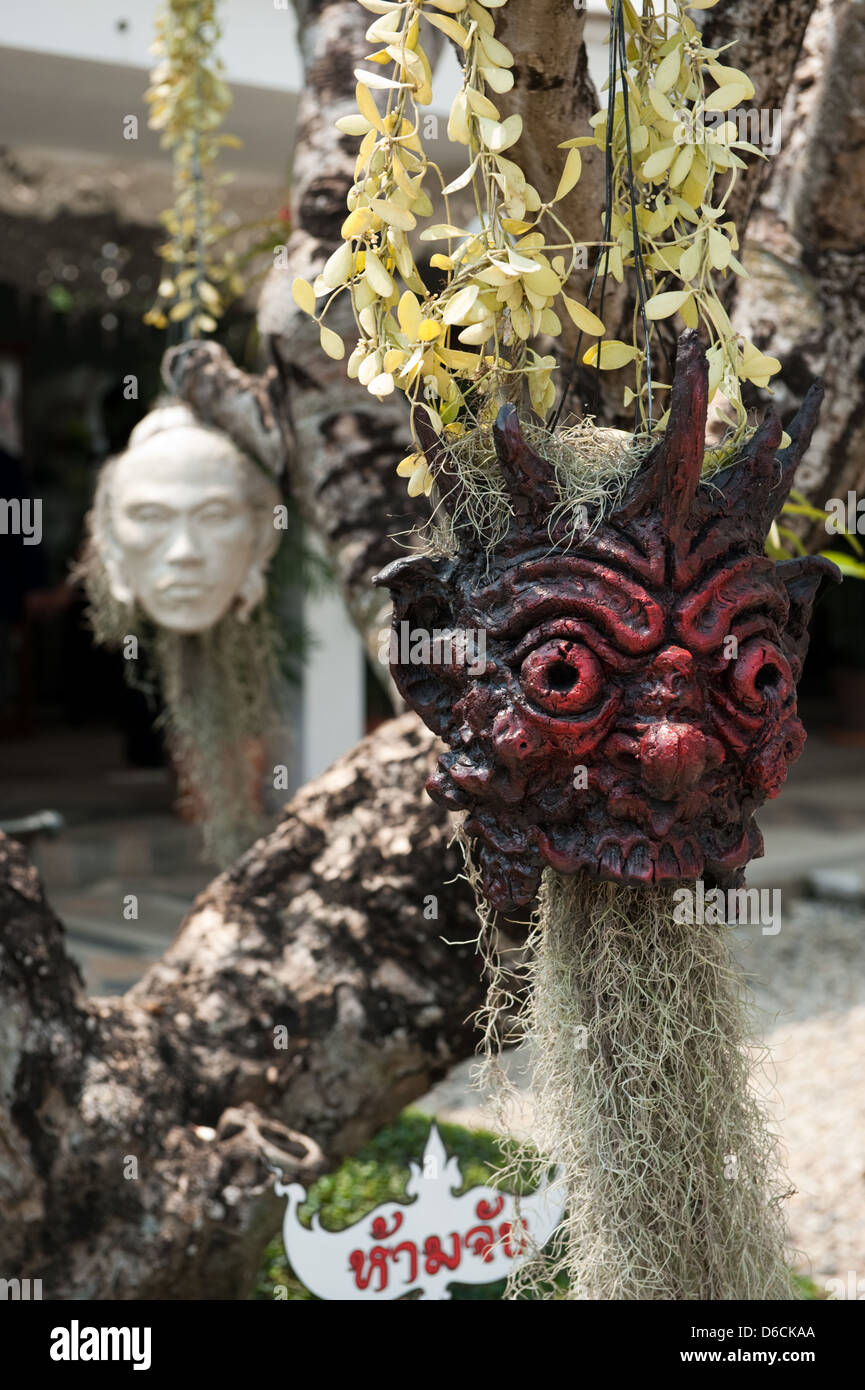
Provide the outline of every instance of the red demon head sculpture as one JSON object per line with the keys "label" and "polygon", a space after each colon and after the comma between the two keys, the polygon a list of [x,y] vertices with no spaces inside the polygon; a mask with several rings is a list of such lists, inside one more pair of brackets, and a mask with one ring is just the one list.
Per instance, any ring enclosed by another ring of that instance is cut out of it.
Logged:
{"label": "red demon head sculpture", "polygon": [[[720,886],[738,883],[747,860],[763,852],[754,810],[778,792],[806,737],[797,715],[796,690],[807,645],[807,620],[822,577],[839,577],[832,563],[815,557],[773,563],[763,547],[813,430],[822,392],[814,386],[789,431],[792,443],[780,453],[781,424],[771,412],[734,466],[701,483],[707,406],[707,359],[695,333],[680,338],[667,430],[634,477],[621,505],[576,540],[549,523],[559,497],[553,466],[527,447],[513,406],[502,407],[494,428],[496,452],[514,512],[509,531],[491,557],[468,535],[456,559],[412,556],[395,561],[376,578],[393,593],[396,658],[391,671],[403,697],[448,745],[426,787],[435,801],[467,814],[465,831],[473,840],[487,898],[499,909],[531,902],[545,866],[633,885],[705,879]],[[441,633],[476,634],[448,647],[435,637]]]}

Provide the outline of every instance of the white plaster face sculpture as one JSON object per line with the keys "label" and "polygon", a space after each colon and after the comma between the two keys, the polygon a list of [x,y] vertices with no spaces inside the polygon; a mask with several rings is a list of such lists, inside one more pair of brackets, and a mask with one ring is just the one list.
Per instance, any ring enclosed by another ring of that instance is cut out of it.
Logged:
{"label": "white plaster face sculpture", "polygon": [[126,451],[109,463],[97,502],[94,540],[106,570],[112,595],[127,607],[136,602],[161,627],[184,634],[202,632],[220,621],[235,604],[239,617],[246,617],[264,596],[266,568],[279,540],[273,524],[273,506],[279,498],[271,481],[222,434],[198,424],[186,406],[168,406],[153,411],[133,431]]}

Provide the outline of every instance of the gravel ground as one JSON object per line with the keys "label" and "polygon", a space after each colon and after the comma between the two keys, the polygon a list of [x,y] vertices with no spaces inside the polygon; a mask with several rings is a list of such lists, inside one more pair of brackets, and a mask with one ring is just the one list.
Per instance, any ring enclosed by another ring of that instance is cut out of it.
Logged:
{"label": "gravel ground", "polygon": [[[861,906],[802,900],[783,905],[781,931],[775,936],[763,936],[758,928],[737,929],[740,958],[764,1018],[765,1039],[772,1053],[767,1075],[757,1082],[768,1101],[787,1154],[789,1176],[796,1192],[787,1207],[792,1241],[799,1254],[796,1267],[822,1285],[831,1277],[847,1281],[853,1270],[860,1298],[865,1298],[865,1011],[865,911]],[[444,1119],[479,1127],[491,1125],[481,1097],[469,1085],[470,1064],[463,1064],[424,1098],[419,1107]],[[511,1112],[509,1127],[516,1132],[531,1128],[531,1096],[525,1091],[525,1105]]]}
{"label": "gravel ground", "polygon": [[742,956],[746,969],[757,977],[752,983],[759,1004],[770,1016],[766,1033],[776,1073],[775,1116],[786,1147],[790,1177],[797,1190],[788,1207],[793,1242],[802,1253],[798,1266],[822,1285],[830,1276],[847,1280],[851,1270],[865,1297],[865,1087],[862,1068],[865,1055],[865,914],[861,909],[814,901],[795,904],[777,937],[753,937]]}

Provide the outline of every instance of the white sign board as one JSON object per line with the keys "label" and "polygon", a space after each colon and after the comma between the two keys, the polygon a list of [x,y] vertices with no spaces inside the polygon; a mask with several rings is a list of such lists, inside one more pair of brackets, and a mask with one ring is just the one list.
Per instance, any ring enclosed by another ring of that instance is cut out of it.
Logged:
{"label": "white sign board", "polygon": [[514,1196],[484,1185],[455,1196],[463,1182],[457,1157],[448,1158],[436,1126],[432,1125],[421,1164],[411,1162],[407,1193],[412,1202],[386,1202],[350,1227],[332,1232],[322,1227],[317,1213],[308,1228],[299,1219],[298,1210],[307,1197],[302,1185],[276,1183],[275,1191],[288,1198],[282,1231],[286,1255],[299,1279],[314,1295],[325,1300],[394,1300],[418,1289],[422,1300],[450,1299],[449,1284],[485,1284],[505,1277],[531,1248],[543,1248],[562,1219],[564,1205],[544,1182],[535,1192],[520,1199],[518,1215]]}

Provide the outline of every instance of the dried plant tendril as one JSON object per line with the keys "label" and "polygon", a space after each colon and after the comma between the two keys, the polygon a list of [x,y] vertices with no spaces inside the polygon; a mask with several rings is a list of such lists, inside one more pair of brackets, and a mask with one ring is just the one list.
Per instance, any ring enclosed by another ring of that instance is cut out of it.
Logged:
{"label": "dried plant tendril", "polygon": [[[583,363],[609,371],[631,366],[635,377],[624,393],[624,406],[634,405],[644,430],[663,428],[667,415],[651,418],[647,343],[640,327],[677,316],[689,327],[701,326],[709,342],[710,392],[728,402],[729,446],[741,441],[748,427],[740,383],[766,387],[781,365],[734,332],[720,295],[728,275],[743,275],[735,226],[725,211],[745,154],[764,155],[727,119],[706,123],[754,96],[748,75],[729,65],[724,50],[706,48],[689,10],[710,8],[714,0],[633,4],[628,0],[608,0],[616,34],[622,34],[625,62],[611,108],[595,113],[587,131],[562,144],[562,172],[553,198],[545,204],[510,153],[523,132],[518,112],[503,119],[495,98],[513,87],[513,54],[496,38],[493,0],[358,0],[375,15],[366,36],[376,48],[357,72],[356,111],[336,122],[341,132],[361,138],[341,243],[312,284],[299,276],[292,287],[296,304],[319,324],[322,348],[335,359],[345,357],[345,342],[324,321],[331,303],[348,291],[359,336],[347,362],[347,372],[380,399],[402,389],[446,443],[489,418],[495,403],[517,398],[525,382],[532,408],[543,421],[555,405],[555,356],[536,352],[532,339],[561,335],[563,315],[596,341],[583,352]],[[466,168],[448,184],[421,142],[421,109],[433,100],[431,68],[422,44],[428,25],[444,33],[462,54],[463,83],[451,107],[447,131],[450,141],[466,148]],[[599,247],[595,281],[636,271],[641,287],[630,343],[606,337],[603,319],[564,290],[588,245]],[[576,243],[555,207],[580,181],[582,146],[608,151],[612,174],[604,240]],[[470,189],[475,203],[477,231],[447,221],[432,225],[432,192],[449,196]],[[432,492],[433,475],[415,429],[414,448],[397,466],[411,496]],[[438,291],[427,286],[416,261],[413,237],[437,245],[430,264],[446,277]]]}
{"label": "dried plant tendril", "polygon": [[[636,439],[627,431],[600,427],[588,416],[551,433],[540,424],[524,423],[521,433],[534,451],[554,464],[557,501],[549,516],[550,535],[556,530],[560,544],[564,520],[574,542],[589,535],[617,505],[649,449],[647,439]],[[447,508],[437,509],[425,534],[425,548],[431,555],[455,555],[467,531],[479,539],[490,556],[507,532],[514,508],[498,462],[491,427],[480,426],[456,437],[445,436],[441,449],[449,471],[460,476],[459,498],[447,500]]]}
{"label": "dried plant tendril", "polygon": [[[284,679],[283,635],[273,611],[265,604],[259,604],[245,621],[232,612],[204,633],[188,635],[157,627],[136,609],[133,621],[145,640],[142,662],[123,662],[125,680],[151,698],[161,691],[164,709],[159,721],[175,764],[183,776],[184,797],[201,827],[204,858],[225,867],[268,828],[259,797],[260,772],[256,769],[257,749],[266,745],[278,732],[278,715],[273,693]],[[112,596],[104,566],[91,539],[75,571],[89,598],[87,616],[97,644],[120,649],[130,629],[130,611]]]}
{"label": "dried plant tendril", "polygon": [[[259,253],[270,252],[284,230],[278,217],[246,225],[227,226],[218,189],[232,179],[231,173],[218,173],[214,167],[223,148],[242,148],[242,140],[219,130],[233,100],[217,50],[222,33],[216,18],[217,0],[166,0],[157,15],[152,50],[157,59],[145,97],[150,110],[148,125],[161,133],[160,145],[172,152],[174,168],[174,205],[160,216],[170,238],[158,249],[165,266],[154,303],[143,319],[157,329],[180,323],[184,335],[193,338],[216,329],[217,322],[230,303],[245,293],[253,277],[250,272]],[[255,227],[255,243],[245,248],[232,244],[232,238]]]}
{"label": "dried plant tendril", "polygon": [[[721,298],[727,276],[748,274],[736,254],[739,244],[735,225],[726,211],[739,171],[747,167],[743,154],[767,158],[763,151],[742,137],[729,113],[754,98],[754,86],[748,75],[729,64],[726,51],[707,47],[689,11],[712,8],[716,0],[687,4],[683,0],[645,1],[640,10],[628,0],[608,0],[608,9],[624,31],[626,65],[615,64],[618,83],[611,110],[600,110],[590,119],[594,137],[578,136],[562,145],[571,149],[593,144],[611,154],[612,173],[609,214],[611,246],[602,252],[598,273],[622,282],[626,271],[635,269],[638,255],[647,293],[644,308],[650,324],[677,316],[689,328],[701,328],[708,344],[710,401],[718,392],[724,398],[731,441],[741,441],[749,425],[740,393],[743,381],[765,388],[782,365],[735,332]],[[605,340],[590,346],[583,355],[584,364],[612,371],[633,362],[636,381],[623,392],[626,408],[636,401],[644,427],[665,428],[666,414],[649,421],[647,357],[635,308],[633,341]],[[670,389],[653,383],[654,391]]]}
{"label": "dried plant tendril", "polygon": [[[296,304],[319,322],[323,350],[339,359],[346,351],[341,338],[322,321],[330,305],[340,293],[349,292],[360,339],[348,358],[347,371],[379,399],[401,389],[413,399],[413,411],[423,410],[437,434],[459,435],[481,400],[516,396],[525,381],[533,409],[543,418],[555,403],[554,356],[539,354],[529,342],[540,333],[555,338],[562,332],[561,311],[592,336],[604,333],[602,320],[568,295],[564,288],[582,253],[555,209],[580,178],[580,152],[567,152],[555,196],[545,204],[509,152],[522,133],[522,117],[515,113],[503,119],[494,98],[513,87],[513,54],[496,38],[493,0],[411,0],[406,4],[359,0],[377,16],[366,35],[378,48],[369,58],[375,69],[357,69],[357,112],[336,122],[341,132],[362,137],[342,233],[344,240],[312,284],[298,276],[292,288]],[[448,138],[466,150],[466,168],[449,184],[422,146],[420,109],[432,101],[431,67],[421,43],[428,25],[454,41],[463,54],[463,84],[449,111]],[[475,232],[449,221],[424,225],[417,240],[437,246],[430,265],[445,274],[445,285],[434,293],[421,276],[409,236],[433,215],[430,175],[446,200],[460,189],[472,190],[479,230]],[[398,466],[412,496],[432,491],[433,477],[416,437],[416,448]]]}

